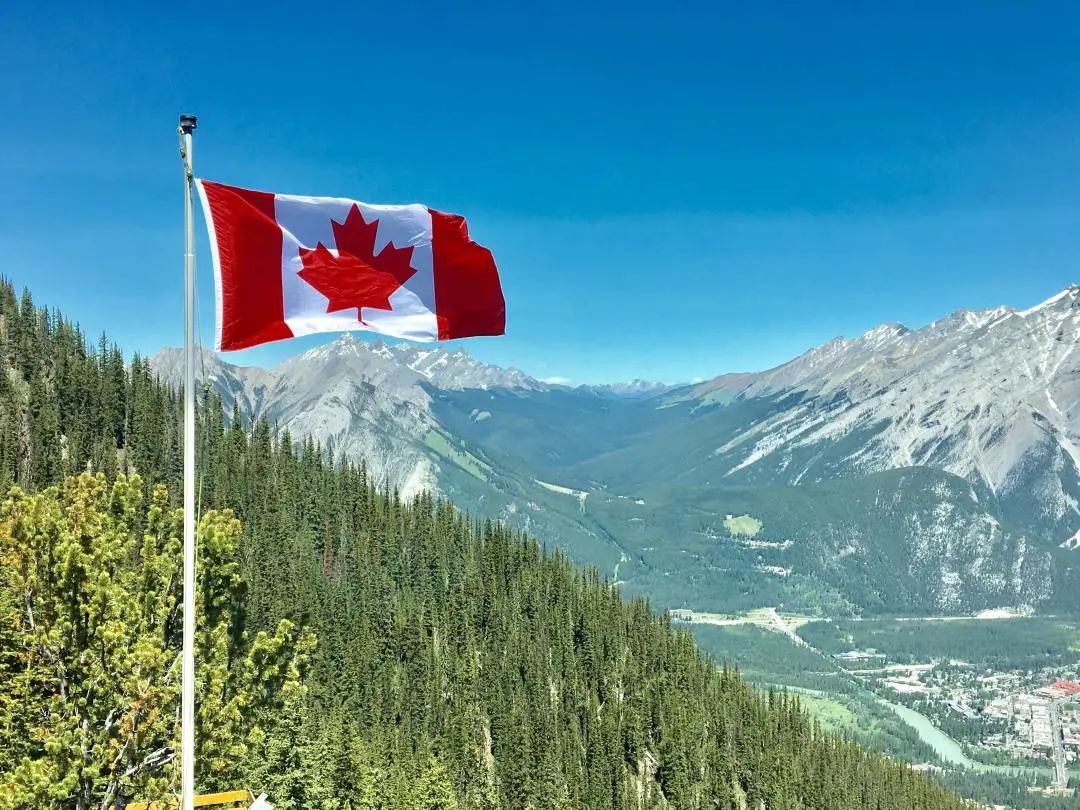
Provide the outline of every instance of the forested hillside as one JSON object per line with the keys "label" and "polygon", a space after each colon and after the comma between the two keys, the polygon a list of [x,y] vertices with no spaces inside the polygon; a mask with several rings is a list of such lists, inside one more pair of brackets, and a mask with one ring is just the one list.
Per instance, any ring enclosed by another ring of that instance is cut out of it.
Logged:
{"label": "forested hillside", "polygon": [[[462,351],[360,340],[346,333],[267,369],[235,366],[210,351],[200,357],[206,377],[230,414],[235,404],[246,424],[264,418],[297,436],[311,436],[338,455],[366,462],[370,475],[410,495],[432,488],[463,508],[482,511],[561,549],[577,563],[596,566],[620,582],[624,594],[645,596],[661,607],[732,613],[778,605],[813,616],[946,615],[1021,605],[1043,612],[1073,612],[1080,573],[1070,539],[1031,525],[1034,514],[1064,499],[1040,496],[1007,508],[999,493],[961,467],[889,457],[878,466],[862,467],[850,460],[863,448],[870,454],[890,434],[881,420],[848,429],[843,416],[858,391],[818,398],[799,390],[753,388],[740,397],[726,383],[745,386],[759,374],[724,379],[722,386],[685,387],[652,397],[618,396],[583,387],[571,389],[541,382],[512,369],[484,366]],[[767,454],[770,441],[822,421],[836,428],[820,447],[794,446],[780,458]],[[871,343],[866,367],[854,361],[836,384],[863,390],[862,375],[892,361]],[[927,418],[953,438],[934,443],[967,457],[967,421]],[[180,384],[183,351],[167,348],[149,359],[166,383]],[[1017,371],[1040,353],[1022,354],[994,379],[1007,390],[1022,384]],[[755,534],[732,533],[725,522],[728,515],[752,517]],[[1072,470],[1067,456],[1052,462],[1031,458],[1032,468]],[[779,431],[758,437],[762,458],[744,441],[769,422]],[[987,434],[1007,433],[1008,418],[999,412]],[[940,408],[950,412],[955,404],[944,389]]]}
{"label": "forested hillside", "polygon": [[[296,443],[267,424],[225,418],[218,402],[206,397],[199,431],[202,509],[232,508],[244,530],[223,515],[211,515],[216,553],[202,553],[203,578],[221,573],[215,601],[202,596],[223,637],[294,638],[278,681],[301,673],[307,690],[274,688],[280,699],[262,731],[221,743],[215,768],[203,768],[203,789],[244,786],[268,792],[276,808],[477,808],[896,808],[961,808],[963,802],[909,769],[816,730],[793,697],[755,692],[733,672],[715,667],[643,601],[624,602],[615,587],[523,536],[422,495],[410,503],[375,487],[364,468],[327,458],[309,440]],[[13,486],[0,521],[7,556],[0,584],[0,728],[23,730],[0,741],[0,808],[108,808],[110,777],[128,761],[145,761],[137,734],[124,761],[80,762],[75,767],[84,798],[27,794],[35,762],[58,757],[44,705],[69,692],[91,697],[72,701],[86,724],[65,726],[70,737],[120,734],[113,714],[92,713],[96,684],[65,679],[69,671],[92,677],[85,640],[75,632],[66,646],[44,646],[20,584],[56,561],[18,553],[19,537],[39,537],[48,549],[67,541],[90,562],[108,558],[110,571],[134,589],[175,547],[175,504],[180,468],[178,402],[137,356],[129,363],[104,338],[91,350],[74,324],[39,309],[5,283],[0,297],[0,485]],[[145,771],[127,778],[116,797],[165,791],[172,780],[172,748],[165,747]],[[162,614],[144,605],[128,620],[175,621],[176,583],[166,576],[138,599],[167,594]],[[176,627],[154,625],[167,656],[139,658],[151,680],[175,665]],[[234,644],[221,641],[218,665],[237,678],[252,654],[231,657]],[[106,583],[100,575],[86,592],[99,599],[71,607],[74,615],[97,615]],[[200,736],[218,733],[224,712],[204,713]],[[105,476],[68,481],[62,490],[49,488],[90,469]],[[318,639],[313,652],[301,632],[304,627]],[[57,634],[74,621],[58,614]]]}

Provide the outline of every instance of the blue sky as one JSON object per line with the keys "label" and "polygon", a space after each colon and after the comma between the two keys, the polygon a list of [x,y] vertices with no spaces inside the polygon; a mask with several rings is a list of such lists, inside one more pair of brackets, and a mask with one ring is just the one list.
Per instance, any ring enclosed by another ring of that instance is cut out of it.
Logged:
{"label": "blue sky", "polygon": [[[92,336],[105,329],[127,349],[149,352],[182,339],[181,176],[174,131],[178,112],[198,113],[197,168],[207,178],[284,193],[341,195],[377,202],[421,202],[468,216],[474,237],[495,251],[508,301],[508,336],[466,342],[480,359],[581,382],[643,377],[673,381],[770,366],[838,334],[854,335],[887,320],[918,326],[959,307],[1030,306],[1080,278],[1080,48],[1080,5],[1073,3],[589,3],[260,3],[243,10],[231,3],[34,3],[8,0],[0,11],[0,228],[1,272],[78,320]],[[266,365],[320,341],[312,338],[232,355],[234,361]],[[213,316],[209,254],[200,232],[203,331],[210,342]]]}

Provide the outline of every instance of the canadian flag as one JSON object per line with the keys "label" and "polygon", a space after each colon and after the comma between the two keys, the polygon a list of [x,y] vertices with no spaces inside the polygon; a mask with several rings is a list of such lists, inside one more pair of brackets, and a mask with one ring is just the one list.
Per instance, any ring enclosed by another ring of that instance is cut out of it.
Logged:
{"label": "canadian flag", "polygon": [[366,330],[422,342],[480,335],[502,335],[505,327],[505,306],[496,265],[489,250],[470,240],[464,218],[418,205],[373,205],[349,199],[272,194],[197,179],[211,245],[216,283],[218,350],[236,350],[290,337],[326,331]]}

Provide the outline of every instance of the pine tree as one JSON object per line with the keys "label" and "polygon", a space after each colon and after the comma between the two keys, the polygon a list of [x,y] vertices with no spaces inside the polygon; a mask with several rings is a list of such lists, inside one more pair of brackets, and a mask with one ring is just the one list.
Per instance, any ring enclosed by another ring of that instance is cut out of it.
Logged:
{"label": "pine tree", "polygon": [[410,793],[407,810],[458,810],[459,805],[448,773],[440,761],[433,756],[428,762],[427,766],[415,781],[413,789]]}
{"label": "pine tree", "polygon": [[[148,509],[142,502],[142,481],[120,476],[111,487],[102,476],[83,475],[33,496],[14,488],[0,511],[0,553],[8,571],[0,604],[16,605],[18,627],[14,647],[22,650],[22,666],[42,678],[36,713],[29,736],[36,745],[11,761],[8,783],[0,787],[0,806],[34,807],[44,800],[67,802],[82,810],[137,793],[153,798],[167,793],[169,771],[176,749],[172,707],[177,703],[180,514],[168,508],[165,488],[158,488]],[[232,558],[239,527],[227,514],[208,513],[201,526],[199,701],[200,781],[207,786],[230,773],[260,721],[270,719],[285,697],[300,689],[300,667],[313,646],[310,637],[283,623],[274,635],[259,633],[250,639],[231,613],[239,583]]]}

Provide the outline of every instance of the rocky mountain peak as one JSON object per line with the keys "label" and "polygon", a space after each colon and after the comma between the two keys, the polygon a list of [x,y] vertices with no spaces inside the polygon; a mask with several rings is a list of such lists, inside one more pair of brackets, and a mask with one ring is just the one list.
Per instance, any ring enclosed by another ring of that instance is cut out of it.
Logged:
{"label": "rocky mountain peak", "polygon": [[731,458],[729,476],[749,470],[780,469],[795,482],[823,474],[824,458],[835,468],[871,472],[910,466],[929,466],[956,474],[1008,501],[1038,498],[1044,526],[1055,535],[1073,532],[1080,519],[1080,493],[1073,483],[1080,475],[1080,378],[1080,287],[1073,285],[1022,313],[1006,306],[974,311],[959,310],[914,331],[888,323],[853,340],[833,340],[779,367],[754,376],[738,394],[743,398],[799,393],[796,405],[752,426],[717,452]]}
{"label": "rocky mountain peak", "polygon": [[1026,318],[1034,316],[1062,313],[1080,307],[1080,285],[1070,284],[1058,293],[1033,307],[1018,313],[1019,317]]}

